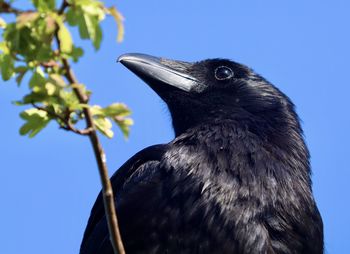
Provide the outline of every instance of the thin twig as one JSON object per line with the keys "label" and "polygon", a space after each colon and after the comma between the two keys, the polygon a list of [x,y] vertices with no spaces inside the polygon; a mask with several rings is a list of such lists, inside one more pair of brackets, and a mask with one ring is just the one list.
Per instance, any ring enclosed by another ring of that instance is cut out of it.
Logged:
{"label": "thin twig", "polygon": [[74,132],[75,133],[81,135],[85,135],[85,136],[90,134],[92,130],[92,128],[80,129],[75,128],[75,127],[70,121],[70,116],[71,112],[67,112],[66,117],[67,118],[62,117],[61,115],[57,114],[54,112],[49,110],[45,107],[40,106],[34,103],[31,103],[33,107],[39,110],[44,111],[50,116],[51,116],[58,119],[64,124],[60,126],[60,127],[65,130]]}
{"label": "thin twig", "polygon": [[[125,250],[123,244],[120,233],[116,211],[116,207],[113,192],[112,186],[108,175],[108,171],[106,163],[106,157],[99,139],[97,133],[92,114],[89,108],[84,108],[83,111],[85,117],[87,128],[91,128],[91,132],[88,135],[94,151],[95,156],[98,166],[99,173],[102,185],[103,200],[108,227],[110,235],[110,240],[112,244],[113,248],[115,254],[125,254]],[[62,59],[63,67],[65,71],[65,76],[71,85],[79,83],[67,59],[63,57]],[[83,91],[79,86],[74,86],[73,89],[80,103],[87,104],[89,100],[89,98]],[[59,52],[61,47],[61,46],[57,31],[56,30],[55,36],[58,48]],[[59,12],[63,13],[67,5],[65,0],[64,1]]]}
{"label": "thin twig", "polygon": [[18,15],[22,13],[24,12],[20,10],[12,7],[9,3],[4,2],[0,2],[0,13],[12,13]]}
{"label": "thin twig", "polygon": [[67,6],[68,8],[69,4],[66,0],[63,0],[62,3],[62,4],[59,10],[58,9],[58,14],[61,15],[63,14]]}
{"label": "thin twig", "polygon": [[[95,157],[97,161],[98,165],[99,172],[102,184],[103,198],[106,216],[109,230],[110,234],[110,239],[115,253],[121,254],[125,254],[125,252],[119,229],[117,216],[115,208],[115,204],[112,186],[108,175],[108,170],[107,168],[105,154],[102,147],[98,137],[91,112],[89,108],[84,108],[83,111],[86,119],[87,127],[92,128],[92,130],[89,134],[89,137],[94,150]],[[73,72],[67,60],[62,58],[63,66],[66,71],[65,75],[67,79],[71,84],[75,84],[79,83],[75,77]],[[88,103],[88,98],[82,91],[79,87],[74,87],[73,89],[81,103]]]}

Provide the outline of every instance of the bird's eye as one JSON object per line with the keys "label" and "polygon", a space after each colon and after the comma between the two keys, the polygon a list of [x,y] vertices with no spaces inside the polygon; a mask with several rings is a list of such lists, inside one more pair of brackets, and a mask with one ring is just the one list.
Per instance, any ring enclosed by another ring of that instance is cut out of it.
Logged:
{"label": "bird's eye", "polygon": [[218,80],[224,80],[232,78],[234,76],[234,72],[228,67],[224,66],[220,66],[215,69],[215,78]]}

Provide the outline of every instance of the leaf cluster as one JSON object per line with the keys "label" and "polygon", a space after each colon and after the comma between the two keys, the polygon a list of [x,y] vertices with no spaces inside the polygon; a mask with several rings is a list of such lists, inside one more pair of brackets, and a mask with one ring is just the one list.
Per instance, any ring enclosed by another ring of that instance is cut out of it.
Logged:
{"label": "leaf cluster", "polygon": [[113,137],[112,122],[117,124],[126,138],[132,121],[129,117],[131,111],[122,103],[113,103],[106,107],[88,104],[91,93],[84,84],[72,80],[72,71],[68,61],[78,62],[85,52],[74,43],[70,30],[74,26],[78,27],[80,38],[90,40],[97,51],[101,47],[102,35],[101,22],[108,16],[114,17],[118,30],[118,41],[122,40],[124,31],[122,16],[115,7],[107,8],[102,1],[90,0],[65,0],[61,3],[61,7],[57,9],[55,0],[32,0],[33,10],[20,10],[12,8],[12,2],[0,1],[0,13],[13,13],[16,19],[8,23],[0,16],[0,29],[3,29],[0,45],[0,70],[1,76],[4,81],[14,78],[19,86],[27,75],[29,92],[16,102],[17,105],[30,105],[31,108],[24,110],[20,115],[25,122],[20,129],[20,134],[32,137],[42,130],[51,121],[56,121],[61,128],[81,134],[88,134],[89,129],[77,129],[78,123],[86,118],[86,108],[91,112],[95,128],[109,138]]}

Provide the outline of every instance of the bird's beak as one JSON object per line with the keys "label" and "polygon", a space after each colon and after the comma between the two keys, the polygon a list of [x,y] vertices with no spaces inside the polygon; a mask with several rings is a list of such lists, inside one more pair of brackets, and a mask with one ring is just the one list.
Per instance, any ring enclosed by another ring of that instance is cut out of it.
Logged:
{"label": "bird's beak", "polygon": [[157,90],[156,84],[164,84],[172,86],[187,92],[191,91],[196,85],[197,87],[198,82],[195,78],[187,73],[186,72],[192,64],[184,62],[169,60],[143,54],[133,53],[121,55],[118,59],[118,62],[122,63],[126,67],[147,83],[154,89]]}

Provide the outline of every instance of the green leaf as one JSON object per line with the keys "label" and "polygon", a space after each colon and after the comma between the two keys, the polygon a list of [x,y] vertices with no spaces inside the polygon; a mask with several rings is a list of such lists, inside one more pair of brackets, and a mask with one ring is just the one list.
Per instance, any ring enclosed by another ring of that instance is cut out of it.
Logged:
{"label": "green leaf", "polygon": [[66,84],[62,76],[58,74],[52,73],[54,74],[50,74],[49,78],[50,82],[57,86],[62,88],[66,86]]}
{"label": "green leaf", "polygon": [[82,8],[83,12],[89,15],[96,17],[99,22],[103,20],[105,17],[105,13],[103,5],[101,2],[94,0],[79,0],[81,1],[77,1],[77,5],[78,5]]}
{"label": "green leaf", "polygon": [[26,73],[26,71],[18,73],[17,77],[16,78],[16,82],[18,86],[20,86],[23,79]]}
{"label": "green leaf", "polygon": [[99,119],[101,118],[106,119],[107,117],[114,121],[119,127],[121,130],[125,138],[127,138],[129,134],[130,128],[130,127],[133,123],[132,119],[125,117],[131,114],[131,112],[127,107],[125,104],[119,103],[113,103],[107,107],[103,108],[97,105],[90,107],[91,112],[95,119]]}
{"label": "green leaf", "polygon": [[39,48],[36,48],[36,53],[35,51],[36,57],[34,55],[30,56],[37,61],[42,62],[48,62],[52,57],[53,53],[50,45],[43,45]]}
{"label": "green leaf", "polygon": [[104,19],[105,15],[100,3],[96,1],[91,1],[87,0],[85,1],[75,1],[73,6],[69,9],[66,15],[66,19],[68,23],[72,26],[78,26],[79,30],[80,37],[83,39],[90,39],[93,43],[96,50],[99,49],[101,43],[102,37],[102,31],[100,25],[99,26],[100,21]]}
{"label": "green leaf", "polygon": [[82,38],[88,38],[92,41],[95,48],[95,49],[99,49],[100,44],[102,37],[102,32],[100,27],[98,21],[97,17],[94,16],[87,13],[83,13],[82,19],[79,20],[79,28],[80,34]]}
{"label": "green leaf", "polygon": [[32,24],[35,20],[39,18],[40,14],[37,12],[25,12],[18,15],[18,16],[16,20],[16,28],[19,29],[23,28],[24,26],[28,26],[28,27],[32,26]]}
{"label": "green leaf", "polygon": [[7,45],[6,42],[7,41],[1,41],[0,44],[0,51],[4,53],[5,54],[9,54],[9,50]]}
{"label": "green leaf", "polygon": [[94,105],[90,107],[91,112],[93,116],[97,116],[104,117],[105,115],[103,110],[102,107],[101,107],[97,105]]}
{"label": "green leaf", "polygon": [[111,131],[112,125],[112,124],[110,120],[104,117],[98,117],[94,118],[94,123],[97,128],[101,133],[109,138],[112,138],[114,134],[112,130]]}
{"label": "green leaf", "polygon": [[12,23],[8,24],[3,34],[4,40],[5,40],[9,50],[15,54],[23,57],[27,62],[34,61],[44,62],[49,60],[53,58],[54,53],[51,47],[52,40],[54,35],[54,30],[48,29],[49,23],[51,23],[52,19],[47,19],[45,15],[41,15],[35,12],[27,12],[18,16],[16,23]]}
{"label": "green leaf", "polygon": [[51,96],[56,92],[56,86],[53,84],[49,82],[48,81],[45,85],[45,89],[46,89],[48,95]]}
{"label": "green leaf", "polygon": [[12,57],[8,54],[4,54],[6,55],[2,55],[1,60],[1,71],[2,79],[5,81],[9,80],[12,76],[14,72],[14,61]]}
{"label": "green leaf", "polygon": [[77,26],[79,23],[79,19],[81,15],[80,15],[81,13],[75,8],[69,8],[66,14],[66,20],[70,26]]}
{"label": "green leaf", "polygon": [[15,68],[15,72],[17,73],[27,71],[28,69],[28,67],[26,66],[19,66]]}
{"label": "green leaf", "polygon": [[93,39],[93,44],[96,50],[98,50],[100,47],[103,35],[102,32],[102,30],[99,24],[98,26],[97,24],[96,29],[96,33],[94,38]]}
{"label": "green leaf", "polygon": [[37,133],[39,133],[42,129],[46,127],[46,126],[49,122],[51,120],[48,115],[47,112],[33,108],[21,112],[20,117],[27,122],[20,128],[20,134],[23,135],[29,135],[30,138],[34,137]]}
{"label": "green leaf", "polygon": [[7,25],[4,19],[0,17],[0,28],[6,28],[6,24]]}
{"label": "green leaf", "polygon": [[82,48],[80,47],[73,47],[72,51],[71,51],[70,55],[75,63],[76,62],[80,59],[79,58],[83,56],[84,52]]}
{"label": "green leaf", "polygon": [[45,93],[41,93],[33,92],[29,94],[24,96],[21,101],[15,101],[14,104],[19,106],[29,104],[41,102],[45,101],[49,98],[48,97]]}
{"label": "green leaf", "polygon": [[15,68],[15,72],[17,73],[16,82],[18,86],[20,85],[24,76],[27,72],[28,71],[28,67],[24,66],[20,66]]}
{"label": "green leaf", "polygon": [[64,105],[71,109],[79,107],[80,103],[74,92],[69,90],[60,90],[59,93],[59,97]]}
{"label": "green leaf", "polygon": [[118,31],[117,40],[117,42],[122,42],[122,41],[124,37],[124,26],[123,24],[124,18],[120,12],[114,7],[108,8],[109,14],[113,16],[116,22]]}
{"label": "green leaf", "polygon": [[73,47],[73,43],[71,35],[69,31],[66,27],[63,22],[59,22],[58,36],[61,46],[61,51],[64,53],[69,53],[72,51]]}
{"label": "green leaf", "polygon": [[72,111],[81,110],[85,109],[83,108],[88,108],[89,106],[88,104],[80,103],[78,104],[70,105],[69,109]]}
{"label": "green leaf", "polygon": [[54,10],[55,8],[55,0],[32,0],[33,3],[36,8],[41,12],[45,12],[50,10]]}
{"label": "green leaf", "polygon": [[86,88],[87,87],[83,84],[71,84],[71,87],[74,88],[78,88],[82,91],[81,92],[88,96],[90,96],[92,92]]}
{"label": "green leaf", "polygon": [[130,126],[133,125],[133,120],[129,118],[122,119],[114,118],[114,120],[117,124],[121,130],[125,138],[128,138],[130,131]]}
{"label": "green leaf", "polygon": [[29,82],[29,87],[32,88],[35,93],[36,90],[40,90],[44,86],[46,82],[46,78],[45,78],[44,74],[40,68],[37,68],[33,74]]}
{"label": "green leaf", "polygon": [[117,116],[119,117],[123,117],[127,116],[131,114],[131,112],[127,107],[125,104],[119,103],[114,103],[106,107],[102,110],[105,116],[112,117],[112,118]]}

